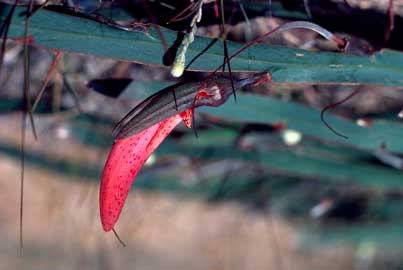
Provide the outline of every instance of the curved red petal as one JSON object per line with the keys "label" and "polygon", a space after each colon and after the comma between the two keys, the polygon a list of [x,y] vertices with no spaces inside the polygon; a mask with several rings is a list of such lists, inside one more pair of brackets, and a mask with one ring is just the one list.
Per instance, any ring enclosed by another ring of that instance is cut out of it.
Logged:
{"label": "curved red petal", "polygon": [[191,128],[192,121],[193,109],[189,109],[187,110],[186,110],[180,113],[179,114],[187,127],[190,128]]}
{"label": "curved red petal", "polygon": [[125,139],[116,140],[110,152],[104,167],[101,183],[99,199],[101,220],[104,231],[110,231],[114,226],[118,219],[127,195],[134,180],[147,158],[145,149],[159,127],[159,123],[133,136]]}
{"label": "curved red petal", "polygon": [[182,119],[179,115],[175,115],[131,137],[123,139],[116,140],[108,157],[105,165],[102,177],[99,197],[101,221],[104,230],[108,231],[112,230],[118,219],[131,186],[141,168],[147,159],[159,145],[179,123]]}

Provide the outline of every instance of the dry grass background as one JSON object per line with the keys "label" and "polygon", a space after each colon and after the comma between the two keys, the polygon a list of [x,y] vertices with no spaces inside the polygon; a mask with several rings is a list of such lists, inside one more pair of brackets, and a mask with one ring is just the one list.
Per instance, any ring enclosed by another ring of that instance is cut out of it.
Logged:
{"label": "dry grass background", "polygon": [[[338,246],[309,250],[301,249],[296,228],[290,223],[272,214],[253,211],[234,202],[216,204],[175,194],[157,193],[135,190],[130,194],[117,226],[117,229],[128,247],[123,248],[114,237],[112,233],[106,233],[102,230],[99,217],[98,202],[99,179],[90,179],[86,177],[68,177],[61,172],[52,172],[42,168],[28,165],[25,171],[24,218],[24,243],[23,258],[19,257],[19,209],[20,167],[19,161],[3,154],[0,157],[0,197],[3,203],[0,207],[0,269],[133,269],[212,269],[353,269],[354,257],[354,247]],[[107,155],[107,149],[102,150],[83,145],[70,138],[64,139],[57,137],[57,131],[51,129],[35,142],[28,131],[28,150],[56,160],[68,160],[90,164],[103,163]],[[0,142],[18,148],[19,140],[18,132],[21,116],[18,112],[1,116],[0,123],[9,128],[0,130]]]}
{"label": "dry grass background", "polygon": [[[0,206],[0,269],[145,269],[212,269],[354,269],[354,247],[338,246],[309,250],[301,249],[296,228],[290,223],[277,216],[268,213],[254,212],[237,203],[231,202],[215,204],[182,196],[178,194],[155,193],[135,190],[130,194],[117,226],[117,229],[128,247],[123,248],[114,237],[112,233],[106,233],[102,230],[99,217],[98,202],[99,179],[91,179],[83,177],[67,177],[61,172],[53,172],[29,165],[25,169],[24,220],[24,242],[23,258],[19,257],[19,210],[20,166],[19,161],[3,154],[0,158],[0,197],[4,203]],[[54,159],[64,159],[89,164],[98,162],[102,164],[106,158],[107,150],[101,150],[80,144],[71,139],[58,139],[55,132],[48,131],[36,143],[28,132],[28,149]],[[1,142],[18,147],[18,132],[20,113],[0,116],[1,124],[10,128],[0,130]]]}
{"label": "dry grass background", "polygon": [[121,247],[112,234],[103,232],[100,223],[98,211],[98,183],[86,181],[82,179],[69,179],[47,171],[29,166],[26,171],[24,230],[25,245],[22,258],[19,257],[18,243],[19,165],[17,161],[3,156],[0,160],[0,196],[4,202],[0,210],[0,269],[215,269],[352,269],[352,250],[344,247],[309,251],[299,250],[298,240],[292,226],[280,218],[251,212],[236,204],[230,203],[211,205],[198,200],[183,198],[177,196],[135,191],[130,194],[117,228],[127,245],[126,249]]}

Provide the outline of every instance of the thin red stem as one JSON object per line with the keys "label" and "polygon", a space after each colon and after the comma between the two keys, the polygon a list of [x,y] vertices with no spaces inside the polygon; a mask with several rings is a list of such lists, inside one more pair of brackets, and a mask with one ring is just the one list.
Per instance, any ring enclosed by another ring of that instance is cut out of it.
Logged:
{"label": "thin red stem", "polygon": [[389,39],[390,35],[394,28],[394,8],[394,0],[389,0],[388,11],[389,23],[388,27],[385,32],[385,44]]}
{"label": "thin red stem", "polygon": [[61,55],[61,51],[57,51],[54,57],[47,74],[41,86],[41,88],[32,106],[31,112],[34,113],[47,85],[52,75],[59,60]]}
{"label": "thin red stem", "polygon": [[218,71],[228,62],[239,55],[245,50],[261,42],[268,37],[276,32],[280,32],[289,30],[293,29],[302,28],[309,29],[316,32],[320,34],[327,39],[336,42],[339,47],[343,49],[347,46],[347,41],[336,36],[325,29],[315,24],[308,22],[300,22],[296,21],[298,22],[293,22],[282,25],[256,38],[247,44],[236,52],[231,56],[226,59],[226,61],[218,67],[210,74],[208,78],[210,78]]}

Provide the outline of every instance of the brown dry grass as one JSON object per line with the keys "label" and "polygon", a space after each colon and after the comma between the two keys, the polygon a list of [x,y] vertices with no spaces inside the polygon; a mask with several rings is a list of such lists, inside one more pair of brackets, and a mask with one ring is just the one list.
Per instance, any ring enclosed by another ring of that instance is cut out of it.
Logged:
{"label": "brown dry grass", "polygon": [[[283,263],[283,269],[352,269],[351,250],[343,248],[323,249],[317,252],[298,250],[298,238],[290,224],[280,219],[249,212],[236,204],[209,205],[200,201],[165,195],[135,191],[129,197],[117,228],[128,247],[123,249],[111,233],[104,233],[100,224],[98,212],[98,183],[85,181],[81,179],[68,179],[40,169],[29,167],[26,172],[24,231],[25,246],[23,260],[23,269],[264,269],[280,269],[279,262]],[[21,269],[18,247],[19,164],[14,160],[0,157],[0,193],[3,203],[0,209],[0,269]],[[274,236],[279,241],[279,248],[275,248]]]}

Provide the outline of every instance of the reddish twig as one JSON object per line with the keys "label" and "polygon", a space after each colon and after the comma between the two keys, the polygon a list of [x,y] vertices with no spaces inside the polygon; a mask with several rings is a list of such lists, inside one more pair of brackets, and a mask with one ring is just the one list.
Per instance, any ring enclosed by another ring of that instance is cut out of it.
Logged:
{"label": "reddish twig", "polygon": [[303,28],[304,29],[308,29],[316,32],[325,38],[333,41],[340,47],[338,48],[344,49],[348,44],[346,40],[342,39],[325,29],[320,26],[313,23],[302,21],[296,21],[294,22],[286,23],[256,38],[244,46],[227,59],[227,60],[209,75],[212,76],[224,66],[228,62],[239,55],[245,50],[261,42],[272,34],[287,31],[293,29]]}
{"label": "reddish twig", "polygon": [[322,109],[320,114],[320,118],[324,125],[335,134],[345,139],[349,139],[347,138],[349,137],[337,131],[326,121],[324,117],[326,112],[331,109],[336,107],[342,104],[350,99],[357,94],[358,94],[359,90],[356,90],[350,94],[346,97],[341,100],[331,104]]}
{"label": "reddish twig", "polygon": [[31,109],[31,112],[34,113],[40,100],[51,77],[59,60],[61,55],[61,51],[56,51],[56,53],[50,66],[46,76],[42,84],[39,92],[35,99]]}
{"label": "reddish twig", "polygon": [[388,11],[388,20],[389,18],[388,26],[385,31],[384,38],[384,42],[387,43],[390,37],[390,35],[394,28],[395,23],[394,22],[394,0],[389,0]]}

